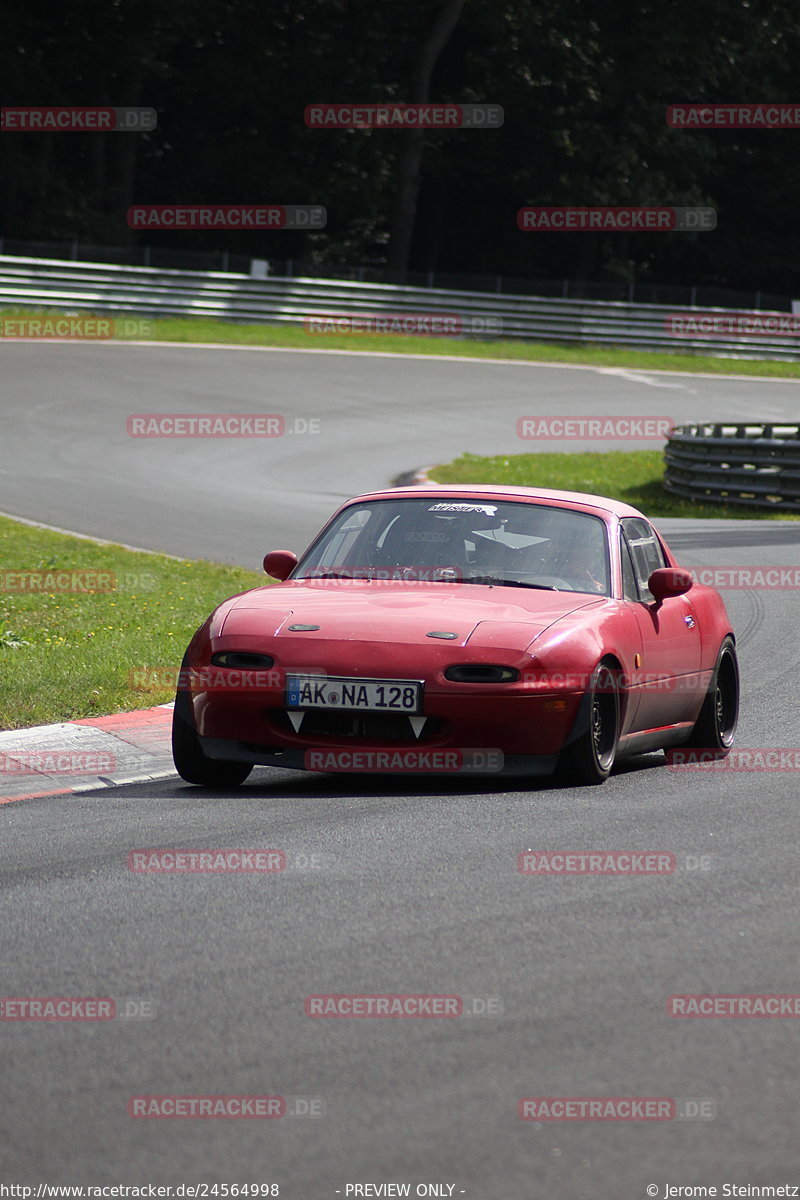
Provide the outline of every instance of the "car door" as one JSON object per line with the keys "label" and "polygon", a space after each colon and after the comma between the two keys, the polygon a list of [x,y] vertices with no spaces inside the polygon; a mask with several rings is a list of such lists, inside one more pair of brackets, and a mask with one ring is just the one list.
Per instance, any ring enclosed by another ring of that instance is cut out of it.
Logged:
{"label": "car door", "polygon": [[690,719],[695,712],[700,683],[701,645],[697,616],[691,601],[691,593],[666,598],[657,606],[646,584],[653,569],[668,566],[659,540],[651,525],[643,518],[625,518],[620,523],[621,553],[626,600],[632,605],[640,628],[642,648],[640,699],[636,714],[636,727],[641,730],[661,727]]}

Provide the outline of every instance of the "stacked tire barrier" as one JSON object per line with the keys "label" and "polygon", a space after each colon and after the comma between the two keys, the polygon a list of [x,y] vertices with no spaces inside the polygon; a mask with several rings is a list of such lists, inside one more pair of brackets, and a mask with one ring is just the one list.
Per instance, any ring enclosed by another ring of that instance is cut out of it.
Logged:
{"label": "stacked tire barrier", "polygon": [[690,499],[729,504],[738,504],[800,513],[800,424],[755,423],[688,423],[674,427],[669,435],[666,449],[664,487],[671,492]]}

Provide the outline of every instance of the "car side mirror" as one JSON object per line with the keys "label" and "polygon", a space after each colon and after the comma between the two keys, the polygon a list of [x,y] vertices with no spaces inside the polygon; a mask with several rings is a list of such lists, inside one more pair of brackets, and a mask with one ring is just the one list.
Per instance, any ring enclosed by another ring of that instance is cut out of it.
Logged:
{"label": "car side mirror", "polygon": [[666,567],[654,570],[648,580],[648,587],[656,602],[660,604],[665,598],[677,596],[684,594],[693,586],[693,579],[689,571],[681,568]]}
{"label": "car side mirror", "polygon": [[279,550],[268,553],[263,560],[263,567],[266,574],[281,581],[285,581],[297,565],[299,559],[293,552],[285,550]]}

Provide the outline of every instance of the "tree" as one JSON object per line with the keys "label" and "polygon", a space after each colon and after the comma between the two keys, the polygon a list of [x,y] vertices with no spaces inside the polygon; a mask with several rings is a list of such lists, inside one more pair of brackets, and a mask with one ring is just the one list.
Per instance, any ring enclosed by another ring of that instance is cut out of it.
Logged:
{"label": "tree", "polygon": [[[403,272],[408,270],[410,252],[420,187],[420,169],[426,141],[424,129],[413,129],[399,134],[407,140],[400,157],[392,216],[388,260],[389,270]],[[419,45],[414,57],[409,96],[409,103],[424,103],[430,100],[431,78],[437,61],[460,19],[464,8],[464,0],[444,0],[433,24],[427,35]]]}

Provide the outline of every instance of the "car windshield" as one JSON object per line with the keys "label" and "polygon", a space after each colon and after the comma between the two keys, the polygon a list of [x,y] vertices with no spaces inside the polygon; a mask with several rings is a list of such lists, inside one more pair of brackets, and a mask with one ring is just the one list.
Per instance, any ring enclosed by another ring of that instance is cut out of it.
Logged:
{"label": "car windshield", "polygon": [[291,576],[293,580],[314,578],[371,580],[388,579],[457,584],[487,584],[575,591],[610,596],[610,575],[605,521],[597,517],[570,509],[523,502],[431,497],[384,500],[355,504],[345,509],[312,545]]}

